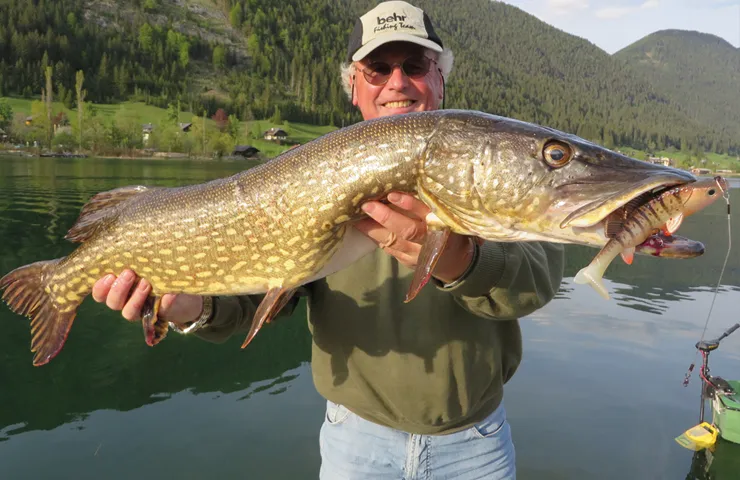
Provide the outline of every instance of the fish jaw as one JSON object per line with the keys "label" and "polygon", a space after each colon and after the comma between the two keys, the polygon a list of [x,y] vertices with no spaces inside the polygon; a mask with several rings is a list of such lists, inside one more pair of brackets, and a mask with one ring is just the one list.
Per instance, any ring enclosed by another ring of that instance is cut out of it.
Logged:
{"label": "fish jaw", "polygon": [[[556,135],[552,133],[547,138],[539,140],[539,146],[555,140],[569,146],[573,152],[573,159],[560,169],[543,164],[536,147],[521,152],[519,161],[508,163],[523,166],[519,171],[489,183],[506,186],[518,181],[520,185],[513,201],[498,195],[495,189],[478,189],[488,223],[497,223],[508,228],[507,235],[512,241],[535,240],[601,246],[608,240],[604,233],[606,219],[617,210],[644,194],[694,182],[697,178],[688,172],[640,161],[597,146],[566,134]],[[488,156],[500,155],[494,152]]]}
{"label": "fish jaw", "polygon": [[[603,247],[608,239],[603,232],[607,217],[641,195],[696,181],[696,177],[685,171],[641,161],[607,149],[570,134],[524,122],[487,115],[463,116],[453,111],[440,118],[438,130],[431,136],[422,161],[422,177],[418,180],[425,197],[434,197],[450,219],[450,226],[454,232],[473,234],[492,241],[546,241]],[[548,154],[548,148],[554,144],[564,146],[569,153],[565,162],[558,164]],[[436,215],[441,209],[430,205]]]}
{"label": "fish jaw", "polygon": [[[695,178],[689,174],[684,175],[683,172],[659,172],[640,179],[642,172],[636,171],[629,177],[613,182],[607,180],[589,185],[579,184],[573,184],[569,185],[561,191],[565,205],[561,205],[560,209],[566,208],[571,211],[560,223],[561,228],[571,227],[586,227],[598,224],[616,210],[644,193],[656,190],[693,182]],[[572,202],[569,209],[567,192],[574,188],[582,188],[591,193],[592,200],[582,203]]]}

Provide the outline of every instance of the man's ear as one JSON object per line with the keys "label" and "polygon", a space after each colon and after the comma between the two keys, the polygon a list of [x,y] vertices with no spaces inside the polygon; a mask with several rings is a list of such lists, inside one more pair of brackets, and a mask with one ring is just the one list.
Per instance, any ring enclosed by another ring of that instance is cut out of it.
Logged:
{"label": "man's ear", "polygon": [[351,93],[351,102],[354,106],[358,106],[358,101],[356,97],[356,92],[355,85],[356,77],[354,74],[350,77]]}
{"label": "man's ear", "polygon": [[440,68],[438,68],[439,77],[440,85],[438,99],[441,100],[444,98],[445,90],[445,81],[444,77]]}

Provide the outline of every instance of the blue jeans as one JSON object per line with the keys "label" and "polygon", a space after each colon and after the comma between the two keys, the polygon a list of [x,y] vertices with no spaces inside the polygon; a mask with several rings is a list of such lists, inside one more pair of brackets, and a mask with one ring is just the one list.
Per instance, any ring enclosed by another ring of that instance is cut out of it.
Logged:
{"label": "blue jeans", "polygon": [[412,434],[376,424],[363,419],[342,406],[327,401],[327,414],[320,433],[320,448],[322,460],[320,475],[320,480],[348,480],[381,479],[404,480],[441,479],[471,480],[475,479],[498,480],[515,480],[515,451],[503,403],[490,415],[480,423],[460,432],[444,435],[426,435]]}

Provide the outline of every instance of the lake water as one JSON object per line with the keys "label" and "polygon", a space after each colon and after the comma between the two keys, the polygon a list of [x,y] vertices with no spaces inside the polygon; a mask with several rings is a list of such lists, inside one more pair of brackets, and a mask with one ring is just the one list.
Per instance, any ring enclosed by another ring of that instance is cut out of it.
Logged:
{"label": "lake water", "polygon": [[[46,367],[31,367],[29,322],[0,304],[0,479],[73,478],[77,479],[186,478],[316,479],[319,465],[318,436],[325,404],[313,387],[310,371],[310,339],[302,306],[294,317],[267,326],[247,350],[240,350],[241,336],[219,346],[173,333],[155,349],[144,345],[141,328],[88,299],[82,306],[63,351]],[[695,357],[694,345],[701,335],[728,246],[726,205],[721,201],[685,221],[680,234],[705,242],[707,253],[693,260],[662,260],[638,255],[631,267],[616,259],[607,274],[612,301],[605,301],[589,287],[574,284],[571,277],[595,255],[596,249],[568,246],[566,278],[555,301],[521,322],[524,336],[524,360],[518,372],[506,388],[506,406],[514,433],[519,479],[740,479],[740,445],[720,444],[706,475],[696,473],[707,468],[672,439],[698,421],[700,378],[695,370],[689,388],[681,387],[684,374]],[[129,184],[176,186],[226,176],[250,166],[239,162],[140,161],[92,159],[73,160],[0,158],[0,276],[23,264],[66,255],[75,247],[62,239],[88,197],[97,192]],[[706,335],[713,338],[740,319],[740,239],[737,235]],[[712,374],[740,379],[740,333],[734,334],[711,357]],[[734,230],[740,232],[740,184],[733,180]]]}

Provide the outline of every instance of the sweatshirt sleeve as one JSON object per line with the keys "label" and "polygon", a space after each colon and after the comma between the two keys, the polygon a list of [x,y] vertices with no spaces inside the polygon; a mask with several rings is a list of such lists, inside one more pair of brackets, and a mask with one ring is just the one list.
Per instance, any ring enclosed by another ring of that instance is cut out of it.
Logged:
{"label": "sweatshirt sleeve", "polygon": [[[253,317],[264,295],[246,295],[244,296],[217,296],[213,298],[213,311],[211,319],[206,326],[192,333],[202,339],[214,343],[223,343],[236,333],[246,333],[251,326]],[[282,310],[278,313],[277,318],[291,315],[299,301],[299,295],[297,292]]]}
{"label": "sweatshirt sleeve", "polygon": [[437,287],[452,294],[463,307],[481,317],[499,320],[510,320],[528,315],[545,305],[554,298],[562,281],[564,265],[564,250],[562,245],[548,242],[485,242],[480,248],[478,255],[465,278],[449,287],[445,287],[441,282],[434,280]]}

